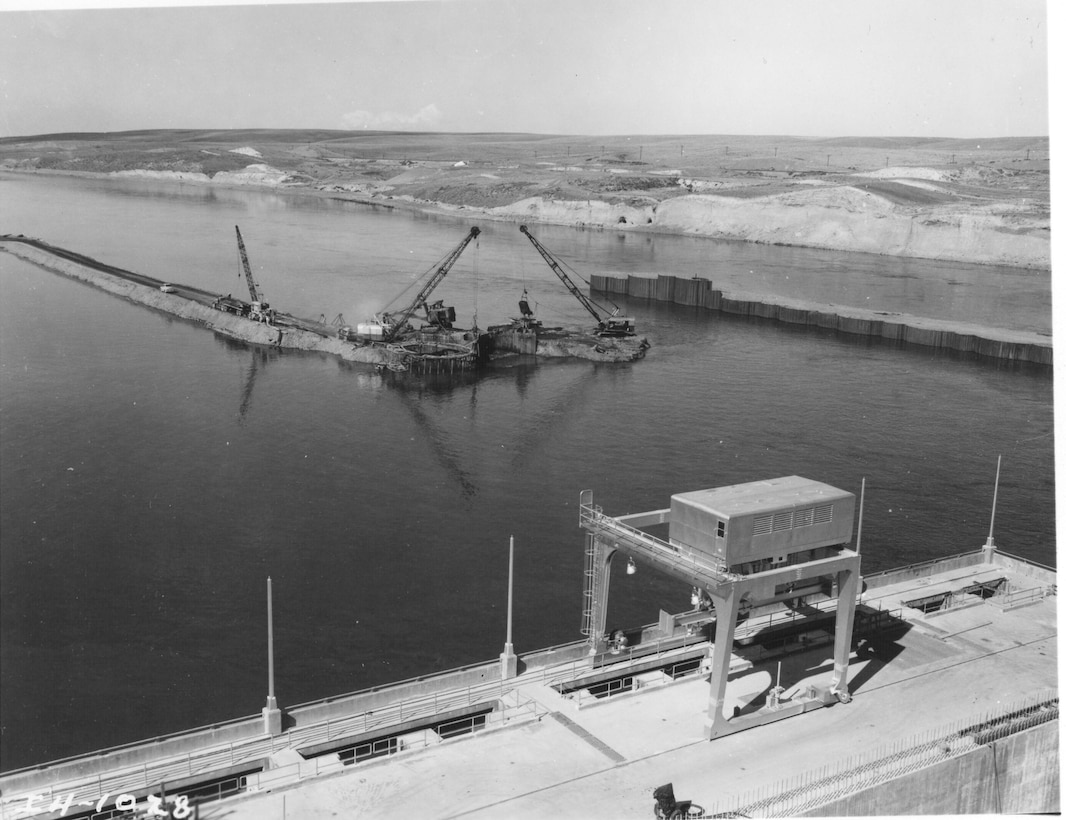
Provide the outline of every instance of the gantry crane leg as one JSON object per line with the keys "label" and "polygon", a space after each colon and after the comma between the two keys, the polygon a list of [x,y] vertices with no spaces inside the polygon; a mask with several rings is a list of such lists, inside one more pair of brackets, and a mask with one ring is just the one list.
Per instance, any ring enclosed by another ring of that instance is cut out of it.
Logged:
{"label": "gantry crane leg", "polygon": [[708,647],[711,657],[710,695],[708,712],[709,722],[709,737],[712,738],[721,733],[730,716],[725,715],[725,699],[741,594],[736,585],[726,585],[722,595],[722,590],[709,593],[715,608],[716,615],[714,647]]}
{"label": "gantry crane leg", "polygon": [[607,625],[607,611],[611,572],[611,562],[618,548],[596,534],[590,534],[591,542],[591,556],[585,580],[586,586],[585,603],[586,609],[584,616],[590,655],[603,650],[605,645]]}
{"label": "gantry crane leg", "polygon": [[834,669],[830,690],[841,702],[847,703],[851,698],[847,682],[847,673],[849,664],[854,624],[854,618],[861,577],[857,557],[853,567],[839,571],[837,575],[837,605],[835,622]]}

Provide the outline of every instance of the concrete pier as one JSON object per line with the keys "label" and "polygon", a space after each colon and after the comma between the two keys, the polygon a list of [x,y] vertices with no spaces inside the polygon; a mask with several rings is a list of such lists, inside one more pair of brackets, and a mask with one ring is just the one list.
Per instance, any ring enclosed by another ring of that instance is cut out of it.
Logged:
{"label": "concrete pier", "polygon": [[787,324],[818,328],[846,335],[886,340],[893,343],[943,349],[985,358],[1053,366],[1052,340],[1050,335],[920,317],[906,314],[881,312],[838,305],[824,305],[770,296],[728,295],[714,289],[711,280],[670,275],[614,277],[593,274],[590,280],[591,291],[608,295],[663,302],[706,309],[726,314],[770,320]]}

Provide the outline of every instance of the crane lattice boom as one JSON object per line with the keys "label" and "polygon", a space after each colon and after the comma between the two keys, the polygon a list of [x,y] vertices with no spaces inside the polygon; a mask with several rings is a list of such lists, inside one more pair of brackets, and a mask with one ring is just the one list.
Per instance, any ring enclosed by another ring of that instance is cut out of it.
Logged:
{"label": "crane lattice boom", "polygon": [[385,314],[391,321],[391,326],[384,335],[385,341],[393,341],[402,331],[412,316],[420,307],[424,307],[429,296],[445,277],[469,243],[475,239],[480,233],[480,228],[472,227],[469,233],[445,259],[409,305],[393,320],[392,314]]}
{"label": "crane lattice boom", "polygon": [[602,316],[590,298],[575,284],[552,254],[532,235],[526,226],[522,225],[520,229],[527,237],[570,292],[575,296],[596,321],[598,326],[597,335],[606,336],[635,336],[635,329],[630,318],[617,317],[617,308],[607,317]]}
{"label": "crane lattice boom", "polygon": [[240,230],[239,226],[235,226],[240,257],[246,281],[249,289],[251,300],[254,304],[262,301],[258,291],[257,285],[254,279]]}

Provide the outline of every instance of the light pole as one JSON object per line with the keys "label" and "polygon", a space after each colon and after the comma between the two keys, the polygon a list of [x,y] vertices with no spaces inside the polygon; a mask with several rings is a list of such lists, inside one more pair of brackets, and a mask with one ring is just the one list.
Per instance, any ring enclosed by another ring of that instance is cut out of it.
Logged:
{"label": "light pole", "polygon": [[267,584],[267,612],[268,644],[268,694],[266,704],[262,711],[264,731],[273,736],[281,734],[282,728],[282,715],[277,706],[274,685],[273,621],[272,614],[272,594],[271,579],[268,575]]}
{"label": "light pole", "polygon": [[507,622],[506,639],[504,651],[500,656],[502,679],[506,680],[517,676],[517,657],[514,653],[512,639],[513,607],[513,570],[514,548],[514,539],[511,535],[509,550],[508,592],[507,605]]}

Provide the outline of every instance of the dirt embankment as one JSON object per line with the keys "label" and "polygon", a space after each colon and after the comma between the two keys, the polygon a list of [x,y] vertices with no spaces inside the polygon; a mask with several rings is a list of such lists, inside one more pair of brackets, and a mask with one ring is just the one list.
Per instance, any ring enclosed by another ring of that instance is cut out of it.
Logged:
{"label": "dirt embankment", "polygon": [[764,137],[550,137],[534,135],[359,134],[343,132],[252,132],[143,132],[135,134],[72,135],[0,140],[0,170],[102,174],[218,185],[267,187],[296,195],[317,195],[404,208],[476,214],[477,218],[554,223],[626,231],[642,231],[1050,270],[1050,183],[1047,139],[952,140],[816,139]]}
{"label": "dirt embankment", "polygon": [[384,363],[386,358],[381,348],[361,347],[294,327],[276,327],[217,310],[175,294],[163,293],[159,289],[123,279],[78,263],[59,258],[43,250],[17,242],[1,242],[0,249],[43,268],[84,282],[119,297],[201,325],[221,335],[255,344],[295,350],[314,351],[336,355],[346,360],[377,364]]}

